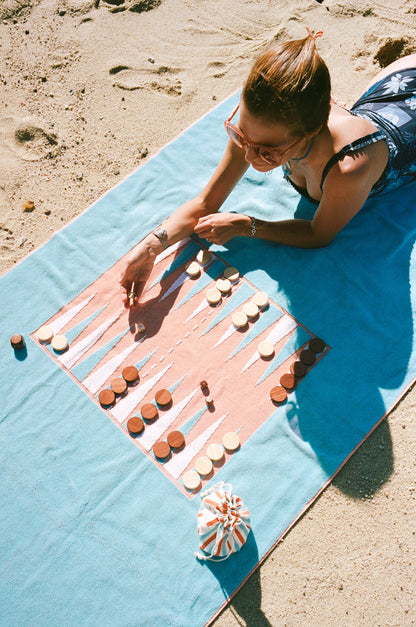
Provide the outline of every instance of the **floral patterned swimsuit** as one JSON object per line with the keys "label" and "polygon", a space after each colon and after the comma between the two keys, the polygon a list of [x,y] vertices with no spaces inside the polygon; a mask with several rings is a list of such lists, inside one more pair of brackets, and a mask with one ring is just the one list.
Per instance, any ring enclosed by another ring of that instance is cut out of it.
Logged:
{"label": "floral patterned swimsuit", "polygon": [[[386,142],[389,152],[389,157],[387,165],[382,175],[370,192],[370,196],[394,189],[409,182],[416,180],[416,68],[411,68],[392,73],[370,87],[349,110],[352,114],[369,120],[376,126],[378,130],[345,146],[330,159],[324,167],[320,186],[322,191],[324,181],[332,166],[347,155],[358,151],[371,144],[381,140]],[[306,191],[293,183],[289,177],[289,170],[284,168],[285,177],[302,195],[315,204],[320,204],[315,199],[311,198]]]}

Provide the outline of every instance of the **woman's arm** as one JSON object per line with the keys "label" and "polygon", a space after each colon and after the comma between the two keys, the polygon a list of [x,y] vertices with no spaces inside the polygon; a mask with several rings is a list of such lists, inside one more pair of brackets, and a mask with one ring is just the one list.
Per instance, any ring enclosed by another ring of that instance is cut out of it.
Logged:
{"label": "woman's arm", "polygon": [[139,297],[143,290],[152,270],[156,256],[166,248],[193,233],[195,226],[202,217],[218,211],[222,204],[245,172],[248,166],[244,158],[244,152],[230,140],[223,157],[207,185],[198,196],[182,205],[154,231],[150,233],[134,248],[119,280],[123,290],[123,301],[130,302],[129,294],[134,292],[133,301]]}
{"label": "woman's arm", "polygon": [[[275,222],[269,222],[256,219],[254,237],[286,245],[303,248],[322,247],[328,245],[349,221],[359,212],[369,195],[372,187],[379,177],[383,168],[386,146],[373,144],[367,150],[353,156],[345,157],[343,161],[334,165],[325,180],[322,197],[313,220],[292,219]],[[253,235],[253,221],[248,215],[224,214],[210,215],[201,218],[195,228],[195,232],[200,236],[216,244],[223,244],[234,236],[245,236],[249,237]]]}

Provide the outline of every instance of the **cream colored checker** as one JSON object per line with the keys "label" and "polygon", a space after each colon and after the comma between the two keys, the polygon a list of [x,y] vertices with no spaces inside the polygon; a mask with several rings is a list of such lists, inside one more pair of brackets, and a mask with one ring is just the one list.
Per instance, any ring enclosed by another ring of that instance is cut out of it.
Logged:
{"label": "cream colored checker", "polygon": [[224,278],[225,278],[229,280],[233,283],[237,281],[239,279],[240,275],[240,274],[237,268],[233,267],[229,266],[231,267],[227,267],[224,271]]}
{"label": "cream colored checker", "polygon": [[252,301],[245,303],[243,307],[243,311],[246,315],[247,317],[252,319],[256,317],[258,315],[259,311],[259,307]]}
{"label": "cream colored checker", "polygon": [[210,288],[206,293],[206,298],[210,305],[217,305],[221,300],[221,293],[215,286],[214,288]]}
{"label": "cream colored checker", "polygon": [[185,472],[182,478],[183,483],[186,489],[190,490],[194,490],[200,487],[201,481],[199,474],[194,470],[190,470],[190,471]]}
{"label": "cream colored checker", "polygon": [[62,352],[68,348],[68,342],[67,338],[63,335],[55,335],[51,341],[51,345],[54,350],[58,352]]}
{"label": "cream colored checker", "polygon": [[221,293],[225,294],[231,291],[231,282],[227,279],[226,278],[222,279],[221,278],[216,281],[216,287]]}
{"label": "cream colored checker", "polygon": [[234,312],[232,316],[232,321],[233,325],[237,328],[244,328],[247,324],[248,321],[247,316],[243,311],[237,311],[239,312]]}
{"label": "cream colored checker", "polygon": [[197,473],[202,477],[206,476],[207,475],[212,471],[213,465],[211,459],[207,456],[201,456],[196,459],[195,464],[194,466]]}
{"label": "cream colored checker", "polygon": [[269,341],[266,340],[261,342],[258,345],[258,351],[261,356],[265,358],[270,357],[274,354],[274,349],[273,344]]}
{"label": "cream colored checker", "polygon": [[260,309],[262,309],[268,305],[269,301],[268,295],[264,292],[260,291],[255,293],[252,298],[252,302],[256,304],[259,308]]}
{"label": "cream colored checker", "polygon": [[204,266],[205,265],[210,261],[212,257],[212,253],[209,250],[205,249],[200,249],[196,256],[196,259],[198,263]]}
{"label": "cream colored checker", "polygon": [[222,440],[224,448],[228,451],[232,452],[237,450],[240,446],[240,439],[237,433],[233,432],[229,432],[225,434],[224,435]]}
{"label": "cream colored checker", "polygon": [[191,261],[186,264],[185,269],[186,273],[191,277],[196,277],[200,274],[201,268],[200,270],[200,265],[195,261]]}
{"label": "cream colored checker", "polygon": [[40,327],[37,332],[37,336],[39,340],[43,343],[49,343],[53,337],[54,334],[52,328],[49,326],[45,325]]}
{"label": "cream colored checker", "polygon": [[220,461],[223,459],[224,455],[224,450],[222,446],[220,444],[216,443],[212,443],[207,447],[206,451],[207,455],[211,460],[211,461],[215,463]]}

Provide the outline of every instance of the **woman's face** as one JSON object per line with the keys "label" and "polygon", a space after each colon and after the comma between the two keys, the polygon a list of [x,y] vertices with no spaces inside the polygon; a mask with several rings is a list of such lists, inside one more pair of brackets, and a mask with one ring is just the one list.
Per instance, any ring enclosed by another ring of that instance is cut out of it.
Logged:
{"label": "woman's face", "polygon": [[[245,154],[245,159],[252,167],[261,172],[267,172],[277,167],[291,159],[301,155],[304,150],[305,142],[309,140],[309,137],[295,137],[284,124],[253,116],[242,101],[240,104],[240,115],[239,120],[236,125],[244,135],[249,142],[249,144],[243,147]],[[268,147],[272,150],[277,151],[273,155],[273,163],[269,163],[262,158],[256,148],[250,145]]]}

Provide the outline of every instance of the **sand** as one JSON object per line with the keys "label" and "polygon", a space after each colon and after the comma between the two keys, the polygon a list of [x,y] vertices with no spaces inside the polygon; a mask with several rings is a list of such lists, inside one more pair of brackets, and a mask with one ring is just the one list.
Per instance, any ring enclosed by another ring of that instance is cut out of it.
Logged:
{"label": "sand", "polygon": [[[416,12],[414,0],[322,0],[165,0],[1,0],[0,9],[0,271],[7,270],[79,213],[221,100],[240,87],[255,55],[274,39],[303,37],[306,26],[325,31],[318,46],[331,71],[334,93],[341,100],[351,104],[381,65],[407,51],[416,50]],[[333,482],[264,562],[215,622],[217,626],[250,625],[296,626],[361,625],[406,626],[416,622],[416,472],[414,448],[416,391],[411,391],[345,466]],[[35,201],[32,211],[22,207],[27,200]]]}

